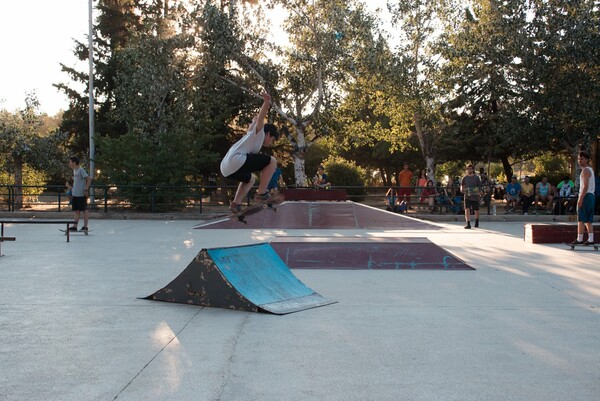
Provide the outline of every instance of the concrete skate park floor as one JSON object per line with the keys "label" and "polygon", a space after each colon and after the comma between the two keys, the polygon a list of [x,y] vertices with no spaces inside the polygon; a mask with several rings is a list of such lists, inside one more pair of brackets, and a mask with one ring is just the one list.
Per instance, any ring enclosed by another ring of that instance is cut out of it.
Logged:
{"label": "concrete skate park floor", "polygon": [[[354,400],[597,400],[600,393],[600,252],[573,252],[560,245],[542,245],[523,242],[523,222],[485,222],[478,230],[463,230],[463,222],[432,223],[442,228],[434,230],[354,229],[265,229],[193,230],[198,221],[91,220],[91,236],[74,236],[69,244],[57,227],[42,225],[7,225],[5,235],[15,236],[17,241],[3,243],[0,261],[0,401],[46,400]],[[336,304],[281,316],[139,300],[160,288],[180,273],[201,249],[264,242],[276,236],[387,237],[391,238],[423,236],[475,267],[475,271],[412,270],[293,270],[294,275],[321,295],[337,300]]]}

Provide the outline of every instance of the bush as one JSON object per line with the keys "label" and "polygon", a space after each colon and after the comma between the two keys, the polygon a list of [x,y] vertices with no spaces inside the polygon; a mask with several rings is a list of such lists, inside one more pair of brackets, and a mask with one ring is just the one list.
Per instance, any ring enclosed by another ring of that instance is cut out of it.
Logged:
{"label": "bush", "polygon": [[352,162],[338,157],[329,157],[323,164],[332,186],[354,187],[346,189],[348,194],[353,200],[359,202],[363,200],[366,193],[364,186],[367,175],[365,170]]}

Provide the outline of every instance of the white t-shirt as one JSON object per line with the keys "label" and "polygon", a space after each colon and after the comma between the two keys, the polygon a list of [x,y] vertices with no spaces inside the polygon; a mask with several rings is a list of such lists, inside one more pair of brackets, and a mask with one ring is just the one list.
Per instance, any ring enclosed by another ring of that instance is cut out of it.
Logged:
{"label": "white t-shirt", "polygon": [[239,170],[245,162],[248,154],[253,153],[259,153],[264,141],[265,135],[263,128],[259,132],[255,132],[256,126],[256,122],[253,122],[244,136],[231,147],[221,162],[220,167],[221,172],[224,177],[227,177]]}

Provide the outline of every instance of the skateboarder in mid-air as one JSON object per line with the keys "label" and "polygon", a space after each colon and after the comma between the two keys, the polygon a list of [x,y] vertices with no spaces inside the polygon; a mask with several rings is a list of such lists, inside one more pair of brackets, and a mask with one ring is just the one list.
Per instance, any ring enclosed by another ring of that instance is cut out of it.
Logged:
{"label": "skateboarder in mid-air", "polygon": [[257,202],[265,204],[271,203],[273,199],[267,189],[268,184],[277,167],[277,160],[273,157],[259,152],[263,146],[271,146],[279,137],[279,133],[274,125],[264,122],[271,104],[271,97],[267,92],[262,93],[263,103],[258,114],[251,123],[246,134],[231,147],[221,162],[220,169],[224,177],[239,181],[239,185],[234,198],[230,205],[229,209],[232,214],[240,212],[244,198],[252,187],[256,179],[253,172],[260,171],[260,181],[255,199]]}

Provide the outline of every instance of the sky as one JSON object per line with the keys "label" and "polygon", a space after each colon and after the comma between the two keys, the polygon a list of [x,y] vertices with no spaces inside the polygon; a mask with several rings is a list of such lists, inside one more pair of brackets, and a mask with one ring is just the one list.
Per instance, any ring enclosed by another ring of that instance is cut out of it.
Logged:
{"label": "sky", "polygon": [[[88,16],[89,0],[0,0],[0,50],[2,54],[0,65],[0,109],[6,109],[12,112],[24,108],[27,93],[35,92],[40,103],[40,110],[51,116],[68,107],[68,98],[63,92],[59,92],[52,84],[70,82],[69,76],[61,71],[60,63],[76,68],[81,71],[87,71],[87,62],[78,61],[73,53],[75,45],[74,38],[86,43],[89,23]],[[372,8],[385,5],[385,0],[370,0],[366,2]]]}
{"label": "sky", "polygon": [[59,110],[68,108],[68,100],[66,96],[51,84],[70,81],[68,75],[61,71],[60,63],[86,71],[87,64],[79,62],[73,53],[74,47],[74,39],[87,42],[88,20],[88,0],[0,0],[0,47],[2,54],[0,65],[0,108],[12,111],[24,108],[26,93],[35,92],[41,104],[41,111],[54,116]]}

